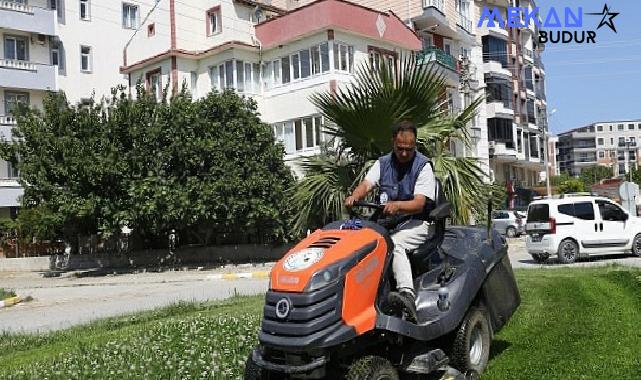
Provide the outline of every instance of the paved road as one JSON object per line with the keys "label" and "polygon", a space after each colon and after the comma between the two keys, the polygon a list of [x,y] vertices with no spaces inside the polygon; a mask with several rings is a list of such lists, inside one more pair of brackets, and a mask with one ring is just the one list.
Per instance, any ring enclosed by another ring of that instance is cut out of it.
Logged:
{"label": "paved road", "polygon": [[[14,289],[20,295],[31,295],[36,300],[0,310],[0,330],[33,332],[55,330],[101,318],[151,309],[182,301],[198,301],[222,299],[235,294],[259,294],[267,289],[267,279],[212,280],[207,277],[214,272],[206,271],[176,272],[129,274],[110,277],[86,278],[43,278],[39,273],[0,273],[0,287]],[[536,264],[526,252],[524,238],[509,240],[509,253],[513,266],[517,268],[560,268],[566,266],[555,263],[554,258],[546,265]],[[603,256],[588,261],[570,265],[575,267],[586,266],[600,266],[612,263],[641,267],[641,258],[618,256]],[[236,271],[266,270],[266,268],[240,268]]]}
{"label": "paved road", "polygon": [[34,301],[7,308],[0,309],[0,330],[30,332],[56,330],[102,318],[151,309],[183,301],[199,301],[223,299],[235,294],[250,295],[266,291],[268,283],[267,279],[243,279],[235,281],[223,280],[213,280],[206,278],[212,272],[165,272],[160,273],[129,275],[121,275],[113,277],[75,279],[67,278],[45,279],[34,273],[24,274],[0,275],[0,283],[2,287],[15,289],[16,294],[34,296]]}

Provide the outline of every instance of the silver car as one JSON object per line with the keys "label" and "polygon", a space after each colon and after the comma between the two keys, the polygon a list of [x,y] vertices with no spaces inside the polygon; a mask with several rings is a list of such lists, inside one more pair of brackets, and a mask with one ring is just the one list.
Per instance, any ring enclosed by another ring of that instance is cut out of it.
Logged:
{"label": "silver car", "polygon": [[525,224],[526,224],[524,215],[518,211],[510,210],[495,210],[493,212],[492,219],[493,227],[500,233],[505,235],[510,238],[513,238],[519,236],[524,233]]}

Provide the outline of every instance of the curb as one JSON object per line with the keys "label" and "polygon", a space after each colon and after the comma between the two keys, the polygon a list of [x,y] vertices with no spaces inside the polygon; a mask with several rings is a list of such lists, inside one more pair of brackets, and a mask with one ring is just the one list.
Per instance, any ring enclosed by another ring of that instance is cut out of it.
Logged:
{"label": "curb", "polygon": [[0,308],[12,306],[22,301],[21,297],[17,296],[13,297],[10,297],[0,301]]}
{"label": "curb", "polygon": [[222,279],[224,280],[228,280],[244,278],[265,278],[269,277],[270,273],[269,271],[259,271],[255,272],[233,273],[221,273],[208,275],[206,279],[218,280]]}

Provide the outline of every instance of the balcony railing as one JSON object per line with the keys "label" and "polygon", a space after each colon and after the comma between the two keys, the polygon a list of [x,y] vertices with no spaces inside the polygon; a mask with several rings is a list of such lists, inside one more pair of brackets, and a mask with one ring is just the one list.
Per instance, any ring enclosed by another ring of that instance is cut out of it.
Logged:
{"label": "balcony railing", "polygon": [[459,13],[459,26],[460,26],[465,30],[469,32],[473,31],[472,30],[472,21],[465,15],[461,13]]}
{"label": "balcony railing", "polygon": [[444,7],[444,0],[423,0],[423,8],[434,7],[438,9],[439,11],[443,11]]}
{"label": "balcony railing", "polygon": [[16,118],[12,116],[9,115],[9,116],[0,115],[0,125],[16,125],[17,123]]}
{"label": "balcony railing", "polygon": [[37,66],[33,63],[28,61],[18,60],[4,59],[0,59],[0,67],[19,70],[37,71]]}
{"label": "balcony railing", "polygon": [[33,7],[23,3],[14,1],[0,0],[0,9],[5,9],[19,12],[28,13],[33,13]]}
{"label": "balcony railing", "polygon": [[417,54],[417,61],[425,64],[431,61],[436,61],[443,66],[452,70],[458,73],[457,61],[454,57],[442,50],[438,48],[434,47],[425,48],[425,49]]}

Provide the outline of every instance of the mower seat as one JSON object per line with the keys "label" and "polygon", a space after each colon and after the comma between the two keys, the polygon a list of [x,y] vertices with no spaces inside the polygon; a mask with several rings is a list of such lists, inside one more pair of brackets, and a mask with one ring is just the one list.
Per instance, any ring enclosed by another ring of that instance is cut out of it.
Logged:
{"label": "mower seat", "polygon": [[430,214],[432,226],[430,227],[431,233],[427,240],[415,250],[408,254],[412,269],[413,277],[416,278],[417,276],[430,270],[434,264],[440,263],[441,259],[439,249],[444,239],[446,226],[446,220],[449,216],[449,204],[446,199],[439,180],[437,178],[436,183],[436,200],[428,200],[428,202],[433,202],[432,211]]}

